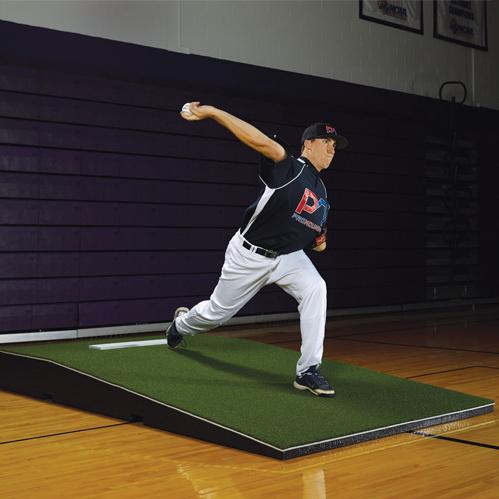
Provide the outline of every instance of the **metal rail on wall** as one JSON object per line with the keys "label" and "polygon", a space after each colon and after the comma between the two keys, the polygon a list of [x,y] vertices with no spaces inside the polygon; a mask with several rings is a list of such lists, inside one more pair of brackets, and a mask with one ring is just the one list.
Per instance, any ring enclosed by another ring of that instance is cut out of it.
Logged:
{"label": "metal rail on wall", "polygon": [[448,128],[446,136],[441,129],[426,136],[427,228],[427,253],[426,292],[427,298],[436,299],[463,298],[477,297],[478,292],[476,285],[477,242],[474,232],[477,220],[475,147],[471,139],[462,133],[458,137],[459,123],[459,113],[468,95],[466,85],[461,81],[446,81],[439,87],[439,98],[445,102],[444,90],[456,86],[462,89],[459,101],[454,94],[448,101]]}

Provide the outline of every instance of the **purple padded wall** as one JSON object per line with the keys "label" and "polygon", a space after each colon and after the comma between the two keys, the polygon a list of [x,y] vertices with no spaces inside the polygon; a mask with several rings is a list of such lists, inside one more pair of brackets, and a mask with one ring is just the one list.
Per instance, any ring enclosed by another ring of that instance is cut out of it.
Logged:
{"label": "purple padded wall", "polygon": [[[183,103],[192,99],[215,104],[255,124],[268,134],[278,133],[295,154],[302,129],[311,122],[328,119],[350,138],[351,148],[337,155],[333,168],[324,174],[332,205],[327,252],[311,256],[329,284],[329,308],[397,304],[424,300],[424,175],[423,140],[427,125],[444,114],[439,104],[428,99],[307,76],[37,28],[0,22],[0,34],[13,42],[0,51],[0,332],[29,331],[168,321],[174,308],[207,298],[216,283],[226,244],[258,191],[256,155],[213,122],[187,123],[177,115]],[[278,288],[267,288],[241,311],[241,315],[295,311],[296,303]]]}

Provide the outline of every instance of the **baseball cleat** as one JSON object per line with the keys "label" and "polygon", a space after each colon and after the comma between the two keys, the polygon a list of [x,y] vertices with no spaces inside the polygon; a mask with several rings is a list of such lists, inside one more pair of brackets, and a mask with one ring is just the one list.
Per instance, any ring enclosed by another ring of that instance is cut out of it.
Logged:
{"label": "baseball cleat", "polygon": [[318,372],[318,366],[312,366],[300,375],[297,375],[295,380],[293,386],[299,390],[308,390],[317,396],[326,397],[335,397],[335,390],[322,375]]}
{"label": "baseball cleat", "polygon": [[179,333],[177,329],[175,324],[175,320],[180,316],[188,312],[190,310],[185,307],[180,307],[175,310],[172,322],[166,332],[167,342],[169,348],[174,349],[178,347],[182,343],[184,336]]}

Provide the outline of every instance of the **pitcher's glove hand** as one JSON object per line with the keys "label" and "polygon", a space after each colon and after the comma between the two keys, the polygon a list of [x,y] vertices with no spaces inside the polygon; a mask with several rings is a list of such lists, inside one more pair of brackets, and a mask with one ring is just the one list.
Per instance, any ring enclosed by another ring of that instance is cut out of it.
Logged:
{"label": "pitcher's glove hand", "polygon": [[312,244],[311,249],[312,249],[319,252],[325,250],[326,246],[327,234],[327,229],[325,226],[324,228],[320,235],[315,238]]}

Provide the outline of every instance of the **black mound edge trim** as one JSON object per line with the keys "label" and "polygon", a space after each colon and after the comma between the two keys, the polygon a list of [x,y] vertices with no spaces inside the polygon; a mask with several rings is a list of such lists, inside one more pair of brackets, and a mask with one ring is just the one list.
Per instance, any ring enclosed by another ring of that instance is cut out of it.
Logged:
{"label": "black mound edge trim", "polygon": [[471,409],[359,433],[285,449],[281,449],[184,411],[146,397],[118,386],[46,359],[42,359],[5,352],[0,352],[0,388],[9,391],[43,399],[49,398],[54,402],[124,420],[141,420],[145,425],[190,437],[278,459],[289,459],[406,432],[463,419],[493,411],[494,403]]}
{"label": "black mound edge trim", "polygon": [[388,427],[372,430],[334,439],[285,450],[285,455],[284,459],[299,457],[308,454],[342,447],[402,433],[411,433],[418,429],[420,429],[447,423],[480,415],[493,411],[494,403],[491,404],[443,415],[405,423]]}

